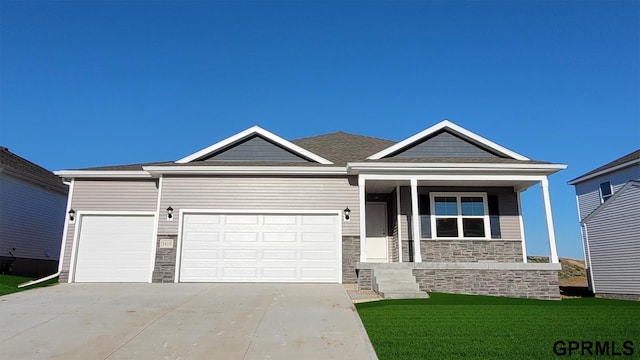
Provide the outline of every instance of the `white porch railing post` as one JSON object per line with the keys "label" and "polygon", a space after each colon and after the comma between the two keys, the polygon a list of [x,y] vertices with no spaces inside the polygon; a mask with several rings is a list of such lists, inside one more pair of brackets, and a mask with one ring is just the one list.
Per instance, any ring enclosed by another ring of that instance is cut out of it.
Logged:
{"label": "white porch railing post", "polygon": [[401,220],[402,220],[401,209],[400,187],[398,184],[396,187],[396,204],[397,222],[397,226],[398,248],[398,260],[401,264],[403,262],[402,255],[402,241]]}
{"label": "white porch railing post", "polygon": [[411,194],[412,216],[412,232],[414,244],[414,262],[418,263],[422,263],[420,244],[420,224],[418,202],[417,179],[410,179],[411,189]]}
{"label": "white porch railing post", "polygon": [[550,253],[550,263],[558,263],[559,261],[557,253],[555,237],[551,207],[549,193],[548,184],[548,180],[545,176],[541,181],[541,185],[544,209],[547,228],[547,232],[549,241]]}
{"label": "white porch railing post", "polygon": [[361,176],[359,176],[358,179],[359,196],[360,226],[360,262],[367,262],[366,249],[366,204],[365,179]]}
{"label": "white porch railing post", "polygon": [[527,256],[526,243],[524,227],[522,214],[521,197],[521,192],[519,191],[517,192],[518,212],[519,222],[521,239],[522,243],[522,249],[523,263],[528,263]]}

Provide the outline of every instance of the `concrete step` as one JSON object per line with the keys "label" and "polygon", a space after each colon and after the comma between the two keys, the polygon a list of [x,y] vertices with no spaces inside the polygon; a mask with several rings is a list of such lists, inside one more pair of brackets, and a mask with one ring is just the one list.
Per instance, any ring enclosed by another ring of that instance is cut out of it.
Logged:
{"label": "concrete step", "polygon": [[415,276],[411,274],[390,274],[378,273],[374,273],[374,277],[378,279],[385,280],[404,280],[402,279],[411,280],[415,280]]}
{"label": "concrete step", "polygon": [[415,283],[416,281],[415,277],[407,278],[382,278],[375,276],[374,277],[374,282],[383,283]]}
{"label": "concrete step", "polygon": [[428,294],[427,293],[422,291],[421,291],[416,292],[381,292],[379,293],[383,298],[388,299],[417,299],[421,298],[425,299],[429,298]]}
{"label": "concrete step", "polygon": [[374,284],[374,291],[383,292],[401,292],[408,291],[406,292],[415,291],[420,291],[419,286],[416,282],[412,284]]}

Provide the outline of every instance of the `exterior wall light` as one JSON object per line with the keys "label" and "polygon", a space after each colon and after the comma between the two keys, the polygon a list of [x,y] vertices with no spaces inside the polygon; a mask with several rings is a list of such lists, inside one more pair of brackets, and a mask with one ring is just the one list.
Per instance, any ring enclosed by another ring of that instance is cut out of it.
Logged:
{"label": "exterior wall light", "polygon": [[348,207],[343,210],[344,216],[344,220],[346,221],[350,221],[350,215],[351,211]]}
{"label": "exterior wall light", "polygon": [[173,211],[174,209],[170,206],[166,209],[167,215],[167,219],[170,221],[174,220],[173,219]]}
{"label": "exterior wall light", "polygon": [[76,211],[72,209],[71,208],[68,212],[69,220],[70,223],[74,223],[75,221],[76,215]]}

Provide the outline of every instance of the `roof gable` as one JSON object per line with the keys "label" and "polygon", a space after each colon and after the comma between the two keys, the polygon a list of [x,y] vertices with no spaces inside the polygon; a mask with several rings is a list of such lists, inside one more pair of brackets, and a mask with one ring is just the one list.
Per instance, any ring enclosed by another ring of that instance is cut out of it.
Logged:
{"label": "roof gable", "polygon": [[[633,193],[638,194],[640,194],[640,180],[630,180],[623,186],[615,192],[612,196],[599,206],[580,223],[586,224],[595,218],[599,214],[603,211],[608,207],[617,204],[618,198],[623,197],[629,195],[628,192],[632,191],[631,197]],[[625,199],[629,201],[629,198]]]}
{"label": "roof gable", "polygon": [[511,158],[518,160],[530,160],[529,158],[514,152],[463,128],[447,120],[443,121],[377,153],[368,157],[369,160],[378,160],[383,158],[396,156],[403,157],[484,157],[490,158],[495,157]]}
{"label": "roof gable", "polygon": [[254,126],[248,129],[183,158],[176,161],[177,164],[183,164],[198,160],[223,161],[271,161],[298,162],[307,161],[316,162],[322,164],[332,164],[332,162],[257,126]]}

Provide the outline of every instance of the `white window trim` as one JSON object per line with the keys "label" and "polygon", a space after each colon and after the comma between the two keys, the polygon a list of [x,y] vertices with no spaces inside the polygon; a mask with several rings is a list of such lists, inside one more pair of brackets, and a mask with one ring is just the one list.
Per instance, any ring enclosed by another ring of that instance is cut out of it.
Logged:
{"label": "white window trim", "polygon": [[[430,202],[431,239],[458,240],[487,240],[491,239],[488,206],[487,193],[481,192],[429,192]],[[483,201],[484,215],[480,216],[465,216],[461,215],[461,197],[482,197]],[[456,216],[458,228],[458,237],[437,237],[436,218],[451,218]],[[485,237],[464,237],[463,232],[463,218],[482,218],[484,223]],[[444,197],[456,197],[458,214],[456,215],[435,215],[435,197]]]}
{"label": "white window trim", "polygon": [[606,198],[605,200],[603,193],[602,192],[602,185],[608,183],[609,183],[610,193],[607,198],[608,199],[612,197],[614,192],[613,187],[610,181],[606,181],[599,183],[598,188],[599,191],[601,204],[605,202]]}

